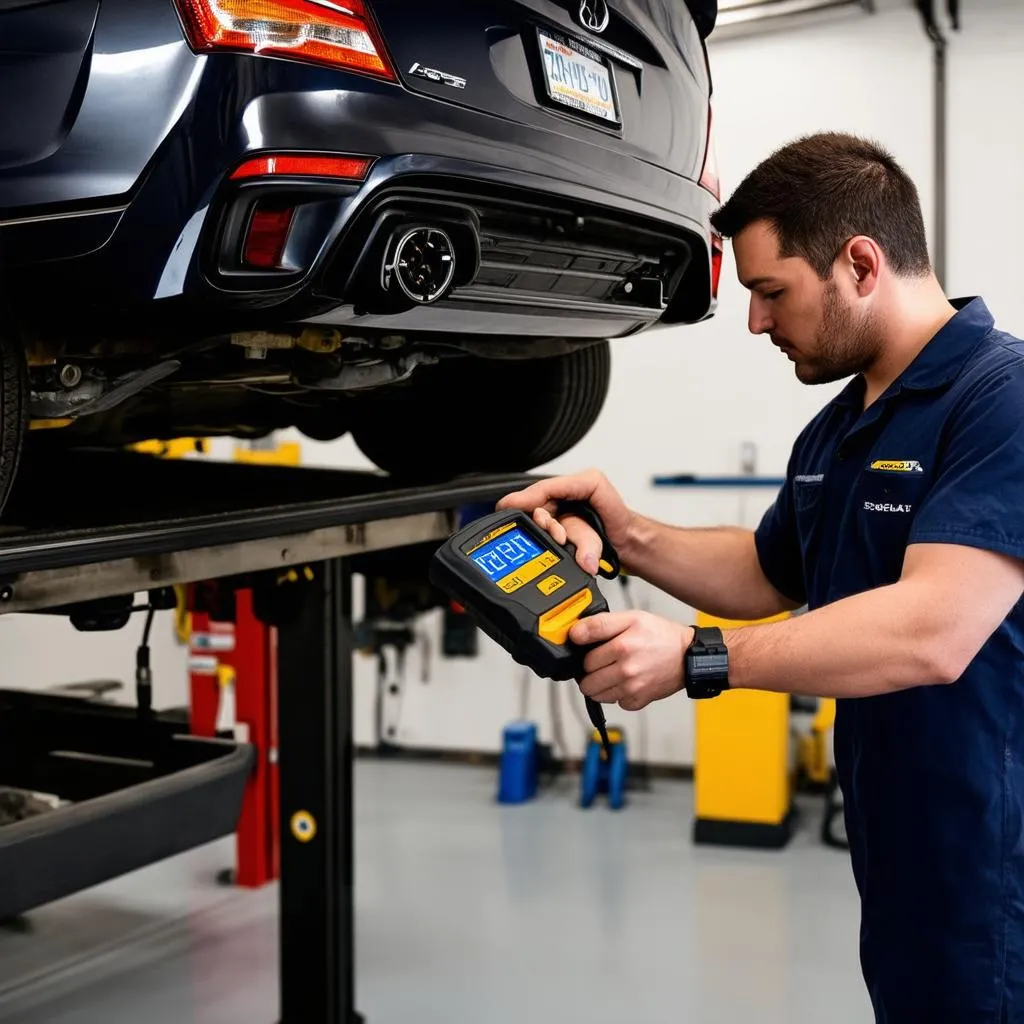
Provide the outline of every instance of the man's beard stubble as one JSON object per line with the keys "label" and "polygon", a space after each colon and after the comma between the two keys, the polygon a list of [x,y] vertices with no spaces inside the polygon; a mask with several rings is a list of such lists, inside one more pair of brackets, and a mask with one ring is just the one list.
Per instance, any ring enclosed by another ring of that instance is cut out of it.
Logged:
{"label": "man's beard stubble", "polygon": [[796,364],[795,371],[797,378],[804,384],[827,384],[865,371],[877,357],[881,340],[881,332],[873,316],[855,317],[852,310],[841,302],[837,285],[829,279],[824,290],[822,323],[816,336],[814,355]]}

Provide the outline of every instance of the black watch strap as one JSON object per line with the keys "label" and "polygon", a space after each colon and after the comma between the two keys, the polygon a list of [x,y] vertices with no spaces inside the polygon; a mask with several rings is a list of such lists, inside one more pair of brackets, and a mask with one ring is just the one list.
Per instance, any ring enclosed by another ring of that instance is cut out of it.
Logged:
{"label": "black watch strap", "polygon": [[704,699],[717,696],[728,687],[728,651],[720,627],[694,627],[694,637],[684,656],[684,682],[688,696],[694,699]]}

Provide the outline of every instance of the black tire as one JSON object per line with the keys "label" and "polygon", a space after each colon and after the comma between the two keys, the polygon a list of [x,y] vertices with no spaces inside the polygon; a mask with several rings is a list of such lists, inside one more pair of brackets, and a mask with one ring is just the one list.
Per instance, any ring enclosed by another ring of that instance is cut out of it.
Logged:
{"label": "black tire", "polygon": [[15,334],[5,325],[2,308],[0,308],[0,515],[2,513],[18,471],[27,428],[28,396],[27,372],[24,351]]}
{"label": "black tire", "polygon": [[469,357],[419,369],[408,382],[383,389],[355,415],[351,433],[360,450],[380,469],[397,477],[418,480],[441,480],[468,473],[528,472],[573,448],[597,421],[607,395],[611,370],[610,344],[606,341],[557,356],[532,360],[494,360]]}

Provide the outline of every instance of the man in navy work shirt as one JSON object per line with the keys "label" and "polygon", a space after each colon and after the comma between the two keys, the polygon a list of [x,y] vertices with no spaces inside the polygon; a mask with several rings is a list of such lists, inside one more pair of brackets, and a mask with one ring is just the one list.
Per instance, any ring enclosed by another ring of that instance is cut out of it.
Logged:
{"label": "man in navy work shirt", "polygon": [[681,691],[697,698],[740,687],[836,697],[835,754],[861,908],[861,966],[878,1023],[1024,1024],[1024,603],[1024,344],[997,329],[982,298],[948,301],[931,269],[917,190],[888,153],[866,140],[828,132],[784,146],[754,170],[713,218],[722,235],[732,238],[739,278],[750,292],[749,329],[780,347],[806,385],[852,379],[801,432],[793,448],[784,486],[757,528],[679,529],[631,512],[598,471],[545,480],[502,500],[501,506],[526,509],[559,540],[573,540],[582,566],[594,572],[601,542],[579,518],[553,518],[560,499],[588,499],[600,514],[625,568],[690,605],[725,619],[757,620],[806,606],[805,614],[731,630],[700,630],[642,612],[609,613],[579,622],[570,637],[590,645],[582,691],[632,711]]}

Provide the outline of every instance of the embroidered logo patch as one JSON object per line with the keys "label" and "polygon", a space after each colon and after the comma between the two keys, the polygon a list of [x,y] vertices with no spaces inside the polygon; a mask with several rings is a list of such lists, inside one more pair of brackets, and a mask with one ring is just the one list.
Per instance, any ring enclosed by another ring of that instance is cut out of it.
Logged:
{"label": "embroidered logo patch", "polygon": [[884,472],[907,473],[923,473],[923,468],[919,462],[914,460],[875,460],[869,465],[871,470]]}
{"label": "embroidered logo patch", "polygon": [[885,513],[909,513],[912,509],[912,504],[877,503],[869,501],[865,501],[863,506],[864,510]]}

